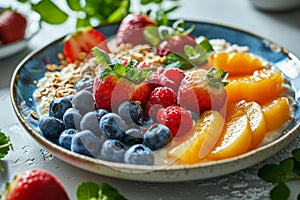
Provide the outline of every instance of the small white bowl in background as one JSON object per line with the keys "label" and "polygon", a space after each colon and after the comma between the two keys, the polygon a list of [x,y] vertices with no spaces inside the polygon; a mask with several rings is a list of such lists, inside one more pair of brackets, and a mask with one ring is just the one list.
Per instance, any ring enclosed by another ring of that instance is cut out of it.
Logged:
{"label": "small white bowl in background", "polygon": [[[23,39],[10,43],[2,45],[0,45],[0,59],[3,58],[10,56],[20,51],[26,47],[28,43],[29,40],[36,34],[37,34],[40,29],[40,17],[37,13],[33,12],[30,12],[26,14],[23,13],[27,20],[27,26],[25,31],[25,35]],[[3,8],[0,8],[0,10],[3,10]]]}
{"label": "small white bowl in background", "polygon": [[292,10],[298,8],[300,8],[300,0],[250,0],[251,3],[256,7],[262,10],[267,11],[280,12]]}

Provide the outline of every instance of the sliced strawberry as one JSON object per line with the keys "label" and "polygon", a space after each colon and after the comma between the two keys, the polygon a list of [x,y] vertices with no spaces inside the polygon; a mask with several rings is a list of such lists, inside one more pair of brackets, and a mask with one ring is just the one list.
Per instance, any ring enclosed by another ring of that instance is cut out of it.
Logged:
{"label": "sliced strawberry", "polygon": [[187,74],[182,81],[178,91],[178,102],[181,106],[198,114],[202,113],[207,110],[217,110],[221,109],[224,104],[226,100],[226,92],[224,87],[227,83],[222,80],[226,77],[226,73],[222,70],[215,71],[214,69],[210,70],[209,72],[203,69],[197,69]]}
{"label": "sliced strawberry", "polygon": [[64,47],[63,51],[67,61],[72,63],[76,61],[83,61],[88,54],[91,53],[93,47],[97,46],[103,50],[107,52],[109,52],[109,50],[107,46],[106,39],[103,34],[96,30],[92,28],[83,28],[68,36],[67,37],[64,42]]}
{"label": "sliced strawberry", "polygon": [[117,46],[123,43],[130,43],[134,45],[143,44],[144,44],[148,43],[144,37],[144,32],[143,34],[144,27],[149,26],[156,26],[156,22],[150,19],[147,15],[141,14],[128,14],[122,21],[119,28],[116,37]]}
{"label": "sliced strawberry", "polygon": [[1,14],[0,17],[0,40],[2,44],[6,44],[17,41],[24,38],[27,24],[26,17],[21,14],[15,11],[8,10]]}
{"label": "sliced strawberry", "polygon": [[61,182],[52,174],[50,172],[43,170],[32,170],[30,171],[26,171],[17,176],[11,184],[7,188],[2,197],[2,199],[7,200],[42,200],[40,199],[47,200],[70,200],[65,189]]}

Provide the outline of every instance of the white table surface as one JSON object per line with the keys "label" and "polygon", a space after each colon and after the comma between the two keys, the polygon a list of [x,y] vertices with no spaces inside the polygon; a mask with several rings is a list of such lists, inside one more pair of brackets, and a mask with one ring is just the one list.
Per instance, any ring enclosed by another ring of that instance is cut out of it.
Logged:
{"label": "white table surface", "polygon": [[[0,172],[0,191],[3,191],[7,181],[11,181],[15,175],[21,173],[22,171],[35,168],[48,170],[55,174],[67,188],[69,196],[75,200],[76,189],[79,184],[84,181],[93,181],[99,183],[105,182],[110,184],[116,188],[125,196],[129,199],[212,199],[267,199],[272,185],[264,182],[257,177],[257,172],[260,167],[267,163],[277,163],[281,160],[290,156],[292,149],[300,147],[300,136],[294,141],[274,156],[265,161],[245,170],[221,177],[205,180],[175,183],[146,183],[122,180],[107,177],[94,174],[80,169],[70,165],[54,157],[47,156],[48,152],[30,137],[19,123],[14,113],[11,103],[9,90],[11,77],[15,67],[30,51],[45,45],[73,30],[68,23],[60,26],[52,26],[46,25],[30,42],[28,47],[15,55],[0,60],[0,129],[10,136],[14,148],[2,162],[6,169],[4,174]],[[246,0],[212,0],[208,1],[200,0],[181,0],[182,7],[171,15],[172,18],[181,18],[211,22],[227,25],[246,30],[267,38],[283,46],[292,52],[298,57],[300,57],[300,9],[283,13],[268,13],[262,12],[256,9]],[[296,187],[300,188],[300,183],[289,184],[294,192]],[[291,199],[295,199],[295,193],[293,192]]]}

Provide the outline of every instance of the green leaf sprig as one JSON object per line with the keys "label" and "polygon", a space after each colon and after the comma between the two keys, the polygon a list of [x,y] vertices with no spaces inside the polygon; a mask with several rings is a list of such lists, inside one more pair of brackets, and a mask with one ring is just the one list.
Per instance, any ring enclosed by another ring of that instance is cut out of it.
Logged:
{"label": "green leaf sprig", "polygon": [[113,74],[118,76],[119,77],[123,77],[135,84],[138,84],[142,82],[151,75],[153,69],[149,68],[143,68],[139,70],[137,67],[138,62],[135,60],[130,60],[126,61],[118,59],[115,59],[111,60],[108,54],[104,51],[97,47],[94,47],[92,50],[97,62],[105,69],[100,73],[100,80],[105,78],[105,77]]}
{"label": "green leaf sprig", "polygon": [[[20,3],[28,4],[32,10],[39,14],[42,22],[45,22],[49,24],[56,25],[62,24],[70,18],[76,20],[76,28],[85,27],[94,27],[106,23],[111,23],[120,22],[124,17],[130,13],[131,3],[133,3],[129,0],[116,0],[112,1],[104,0],[67,0],[63,1],[43,0],[36,1],[34,0],[18,0],[19,4]],[[140,4],[144,5],[152,3],[158,5],[159,8],[156,14],[156,21],[162,24],[168,21],[167,17],[168,13],[174,11],[178,6],[173,6],[168,9],[163,9],[162,0],[140,0]]]}
{"label": "green leaf sprig", "polygon": [[[12,145],[10,141],[10,138],[6,136],[3,132],[0,131],[0,159],[4,158],[12,148]],[[2,165],[1,164],[0,162],[0,171],[4,171],[4,169]]]}
{"label": "green leaf sprig", "polygon": [[[286,159],[282,161],[278,164],[268,164],[259,169],[258,174],[259,177],[263,180],[267,182],[273,183],[275,185],[270,192],[270,198],[273,200],[285,200],[289,198],[290,194],[290,190],[286,184],[287,182],[296,180],[300,180],[300,149],[296,149],[292,151],[292,157]],[[298,199],[300,199],[300,191],[297,198]]]}
{"label": "green leaf sprig", "polygon": [[120,194],[117,190],[108,184],[106,183],[99,184],[92,182],[83,182],[78,186],[76,194],[78,200],[126,200],[126,198]]}

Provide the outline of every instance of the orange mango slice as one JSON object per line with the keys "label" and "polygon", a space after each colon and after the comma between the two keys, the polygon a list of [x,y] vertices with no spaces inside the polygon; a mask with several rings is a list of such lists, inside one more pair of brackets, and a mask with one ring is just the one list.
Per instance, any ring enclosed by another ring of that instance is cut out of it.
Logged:
{"label": "orange mango slice", "polygon": [[235,103],[241,100],[245,100],[249,102],[254,101],[260,104],[262,104],[278,97],[282,94],[283,88],[283,76],[281,72],[280,72],[265,68],[265,69],[255,71],[252,75],[233,77],[228,77],[227,80],[229,83],[225,88],[227,95],[227,102],[231,103]]}
{"label": "orange mango slice", "polygon": [[232,112],[231,116],[235,114],[238,112],[243,111],[246,115],[247,116],[252,134],[253,134],[252,139],[251,148],[255,148],[261,143],[265,136],[266,132],[266,124],[263,112],[261,107],[258,103],[254,102],[247,102],[243,100],[233,105],[230,112],[230,107],[228,111],[229,113]]}
{"label": "orange mango slice", "polygon": [[212,151],[206,158],[210,160],[219,160],[228,158],[240,155],[241,154],[245,153],[250,149],[252,141],[252,136],[253,134],[251,130],[249,121],[247,116],[245,113],[239,112],[239,114],[234,116],[226,121],[224,128],[219,139],[217,143]]}
{"label": "orange mango slice", "polygon": [[267,131],[271,131],[279,128],[282,127],[283,124],[291,118],[291,113],[290,111],[288,99],[285,97],[280,97],[273,100],[262,105],[262,109],[266,123],[266,129]]}
{"label": "orange mango slice", "polygon": [[220,69],[224,69],[224,70],[229,72],[229,76],[252,75],[254,71],[264,68],[262,62],[256,57],[250,54],[246,53],[234,53],[220,52],[222,53],[215,54],[213,63],[216,68]]}
{"label": "orange mango slice", "polygon": [[177,146],[173,147],[168,153],[169,156],[177,158],[183,163],[188,164],[193,164],[198,163],[205,157],[209,154],[217,142],[221,134],[224,124],[224,119],[219,112],[211,110],[203,113],[198,121],[196,125],[194,134],[181,143]]}

